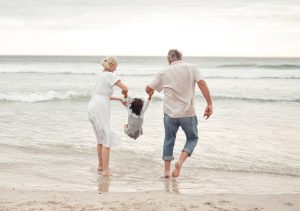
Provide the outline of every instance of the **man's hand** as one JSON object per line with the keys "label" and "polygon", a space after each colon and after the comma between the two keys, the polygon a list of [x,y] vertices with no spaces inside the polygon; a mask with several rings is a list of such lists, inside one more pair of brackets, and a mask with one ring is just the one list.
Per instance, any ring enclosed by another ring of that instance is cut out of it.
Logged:
{"label": "man's hand", "polygon": [[206,121],[208,119],[213,112],[213,108],[212,105],[207,105],[207,107],[206,108],[203,116],[206,117]]}
{"label": "man's hand", "polygon": [[148,100],[151,100],[152,98],[153,93],[154,95],[154,91],[153,91],[149,93],[148,94]]}
{"label": "man's hand", "polygon": [[153,90],[150,86],[146,86],[145,90],[148,95],[148,100],[151,100],[152,96],[154,93],[154,88]]}

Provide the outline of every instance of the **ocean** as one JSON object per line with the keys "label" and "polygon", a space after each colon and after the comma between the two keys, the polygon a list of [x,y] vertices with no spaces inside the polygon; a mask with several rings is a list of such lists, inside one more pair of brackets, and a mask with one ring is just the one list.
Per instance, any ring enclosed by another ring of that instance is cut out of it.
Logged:
{"label": "ocean", "polygon": [[[87,105],[95,84],[95,73],[102,70],[100,64],[101,56],[0,56],[0,187],[28,190],[86,191],[115,192],[132,192],[161,191],[189,194],[212,193],[270,194],[289,193],[300,193],[300,58],[244,58],[188,57],[183,59],[197,66],[210,89],[213,100],[214,113],[208,121],[203,118],[206,103],[199,90],[196,89],[196,107],[199,124],[199,141],[194,153],[183,166],[180,177],[175,179],[163,179],[162,147],[164,137],[163,120],[163,94],[156,93],[145,115],[144,135],[135,141],[126,136],[122,130],[127,118],[127,112],[119,102],[112,102],[111,119],[112,128],[122,137],[122,144],[112,149],[110,165],[114,176],[108,178],[102,177],[97,170],[96,139],[87,115]],[[151,82],[157,73],[167,66],[166,57],[118,57],[119,65],[116,72],[124,83],[128,85],[130,97],[146,97],[145,86]],[[184,133],[179,129],[174,154],[178,158],[185,141]],[[115,89],[115,95],[120,96],[120,91]]]}

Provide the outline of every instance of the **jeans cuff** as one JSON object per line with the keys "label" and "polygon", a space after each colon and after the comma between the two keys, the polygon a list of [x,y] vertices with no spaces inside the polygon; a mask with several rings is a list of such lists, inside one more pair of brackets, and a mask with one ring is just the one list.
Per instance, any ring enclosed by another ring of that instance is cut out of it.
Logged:
{"label": "jeans cuff", "polygon": [[170,160],[168,161],[174,160],[174,157],[172,156],[163,156],[162,159],[165,160]]}
{"label": "jeans cuff", "polygon": [[182,152],[185,152],[189,155],[187,156],[191,156],[192,152],[190,149],[184,148],[183,148]]}

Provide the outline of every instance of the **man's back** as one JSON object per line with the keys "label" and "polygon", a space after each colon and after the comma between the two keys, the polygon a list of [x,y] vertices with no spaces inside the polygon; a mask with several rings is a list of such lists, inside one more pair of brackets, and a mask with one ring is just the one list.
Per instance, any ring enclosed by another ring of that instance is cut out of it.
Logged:
{"label": "man's back", "polygon": [[182,61],[175,61],[165,70],[158,74],[154,81],[149,86],[158,91],[164,90],[164,113],[165,113],[174,118],[183,117],[190,117],[196,115],[194,107],[195,83],[201,79],[201,75],[195,66],[186,63]]}

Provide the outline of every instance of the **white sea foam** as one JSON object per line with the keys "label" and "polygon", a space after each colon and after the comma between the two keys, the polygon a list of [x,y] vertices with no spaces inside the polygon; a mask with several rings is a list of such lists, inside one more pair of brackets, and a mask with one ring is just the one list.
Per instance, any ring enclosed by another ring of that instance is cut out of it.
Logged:
{"label": "white sea foam", "polygon": [[[33,103],[49,101],[64,100],[86,99],[91,96],[91,93],[82,91],[77,91],[71,90],[63,92],[54,91],[49,91],[44,92],[24,93],[18,93],[0,94],[0,101]],[[269,102],[300,102],[300,98],[297,96],[288,97],[288,96],[280,98],[280,97],[263,97],[240,96],[217,95],[213,96],[213,100],[229,100],[233,101],[237,100],[244,101]],[[141,97],[147,99],[147,95],[144,93],[134,92],[130,92],[129,98]],[[164,98],[163,94],[157,93],[152,97],[152,101],[162,101]],[[200,93],[197,93],[196,98],[200,97]]]}
{"label": "white sea foam", "polygon": [[47,92],[27,93],[16,93],[4,94],[0,94],[0,101],[22,102],[31,103],[48,101],[59,100],[68,100],[78,98],[86,97],[90,96],[90,94],[86,92],[71,91],[61,92],[51,91],[47,91]]}

